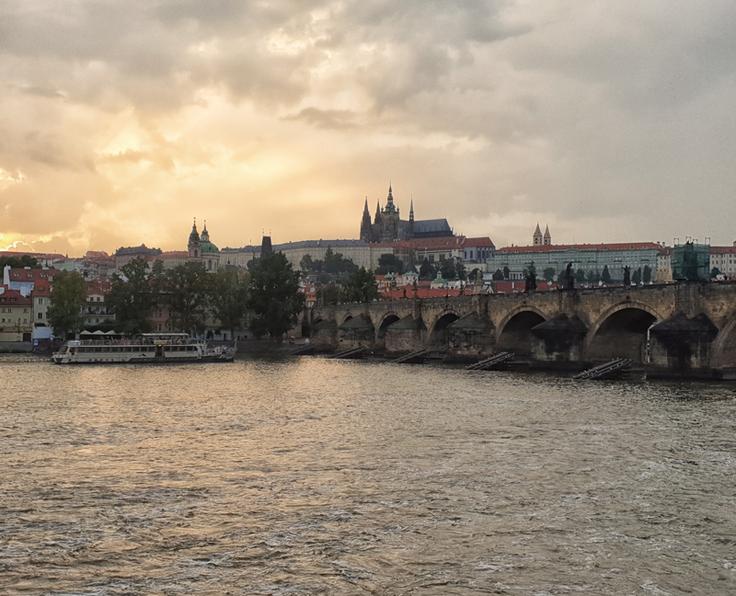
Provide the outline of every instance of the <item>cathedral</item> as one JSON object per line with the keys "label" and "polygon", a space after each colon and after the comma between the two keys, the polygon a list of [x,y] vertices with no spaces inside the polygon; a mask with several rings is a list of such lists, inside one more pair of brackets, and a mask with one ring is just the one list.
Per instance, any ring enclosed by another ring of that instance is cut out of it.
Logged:
{"label": "cathedral", "polygon": [[366,199],[360,227],[360,239],[366,243],[393,242],[399,240],[406,240],[435,237],[452,237],[454,234],[446,219],[415,220],[413,202],[410,203],[409,220],[401,220],[400,215],[400,209],[395,205],[391,186],[390,184],[385,206],[381,208],[380,201],[377,205],[375,215],[372,221],[369,211],[367,199]]}

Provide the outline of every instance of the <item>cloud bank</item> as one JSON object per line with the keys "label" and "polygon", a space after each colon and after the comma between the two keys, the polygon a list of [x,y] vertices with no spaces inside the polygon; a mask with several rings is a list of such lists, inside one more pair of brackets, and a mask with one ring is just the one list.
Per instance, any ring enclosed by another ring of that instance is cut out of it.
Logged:
{"label": "cloud bank", "polygon": [[736,101],[736,44],[733,40],[736,6],[729,1],[567,2],[488,1],[453,3],[438,0],[301,2],[297,0],[112,2],[7,0],[0,8],[0,244],[74,252],[143,242],[181,249],[193,217],[206,218],[214,240],[221,245],[242,246],[269,230],[277,240],[356,236],[364,197],[383,200],[389,179],[402,206],[413,196],[418,218],[447,216],[459,233],[491,235],[498,244],[527,242],[536,222],[549,223],[555,241],[663,240],[691,235],[721,243],[734,241],[736,122],[731,113]]}

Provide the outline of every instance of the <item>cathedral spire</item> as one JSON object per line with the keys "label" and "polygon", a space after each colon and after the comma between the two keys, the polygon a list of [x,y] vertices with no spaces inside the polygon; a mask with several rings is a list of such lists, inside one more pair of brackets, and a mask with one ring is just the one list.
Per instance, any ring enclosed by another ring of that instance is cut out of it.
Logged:
{"label": "cathedral spire", "polygon": [[413,198],[410,203],[409,221],[412,222],[414,221],[414,215]]}
{"label": "cathedral spire", "polygon": [[397,214],[398,212],[394,204],[394,200],[391,183],[390,183],[388,192],[386,205],[384,209],[384,214]]}
{"label": "cathedral spire", "polygon": [[365,242],[370,242],[372,238],[372,228],[370,215],[368,207],[368,202],[366,196],[365,200],[363,213],[361,221],[360,234],[360,239]]}
{"label": "cathedral spire", "polygon": [[535,246],[541,246],[543,243],[543,238],[539,223],[537,223],[536,227],[533,234],[533,243],[531,243]]}

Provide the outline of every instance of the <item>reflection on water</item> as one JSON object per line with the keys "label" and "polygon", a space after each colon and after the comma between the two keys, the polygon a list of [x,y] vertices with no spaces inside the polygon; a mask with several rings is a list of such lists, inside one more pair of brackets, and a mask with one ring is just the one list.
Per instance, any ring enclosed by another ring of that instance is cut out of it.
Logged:
{"label": "reflection on water", "polygon": [[736,387],[727,385],[602,382],[580,383],[548,376],[468,372],[456,369],[305,359],[283,362],[243,361],[223,365],[58,367],[38,362],[0,360],[0,593],[17,591],[89,594],[202,592],[219,593],[533,594],[584,593],[712,594],[736,592]]}

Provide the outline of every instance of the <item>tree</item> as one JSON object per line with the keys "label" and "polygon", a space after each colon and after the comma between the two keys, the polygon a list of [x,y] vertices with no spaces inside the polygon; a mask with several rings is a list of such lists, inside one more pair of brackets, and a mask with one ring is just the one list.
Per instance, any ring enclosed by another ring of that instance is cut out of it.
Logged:
{"label": "tree", "polygon": [[[107,299],[111,309],[115,315],[117,327],[127,333],[138,333],[150,331],[150,318],[155,302],[154,294],[149,283],[149,264],[143,259],[137,258],[122,266],[121,270],[122,276],[114,273],[111,287],[111,291]],[[160,282],[159,269],[163,265],[158,261],[156,282]]]}
{"label": "tree", "polygon": [[382,254],[379,258],[376,273],[380,275],[384,275],[390,273],[395,273],[400,274],[404,273],[404,265],[403,261],[393,254]]}
{"label": "tree", "polygon": [[544,279],[548,282],[552,282],[554,280],[556,272],[554,267],[548,267],[543,270],[543,275]]}
{"label": "tree", "polygon": [[465,266],[462,262],[457,262],[455,266],[456,270],[457,278],[460,280],[465,281],[467,278],[467,274]]}
{"label": "tree", "polygon": [[419,275],[419,279],[424,281],[431,280],[435,279],[436,275],[436,270],[426,257],[425,258],[420,267]]}
{"label": "tree", "polygon": [[167,288],[167,297],[169,312],[173,326],[177,330],[195,334],[201,332],[204,327],[208,294],[208,275],[202,263],[189,262],[178,266],[168,271],[166,276]]}
{"label": "tree", "polygon": [[607,265],[605,265],[602,271],[601,276],[601,281],[606,284],[610,284],[612,280],[610,273],[610,272]]}
{"label": "tree", "polygon": [[711,279],[715,279],[716,278],[720,275],[722,274],[719,268],[717,267],[713,267],[711,270],[710,275]]}
{"label": "tree", "polygon": [[635,285],[639,285],[641,283],[642,279],[642,272],[641,268],[636,269],[633,274],[631,279],[633,284]]}
{"label": "tree", "polygon": [[334,276],[345,276],[349,275],[355,271],[357,267],[353,261],[344,257],[341,253],[337,253],[333,252],[332,248],[328,246],[324,260],[323,271],[329,275]]}
{"label": "tree", "polygon": [[457,272],[455,264],[453,259],[446,259],[441,262],[440,268],[440,272],[443,278],[447,280],[455,280],[457,277]]}
{"label": "tree", "polygon": [[248,280],[246,275],[234,268],[226,268],[209,275],[210,279],[210,291],[209,302],[212,313],[219,322],[221,327],[230,331],[231,338],[235,338],[235,329],[240,328],[247,309]]}
{"label": "tree", "polygon": [[350,276],[343,289],[342,297],[344,302],[363,302],[361,303],[371,302],[378,298],[378,290],[375,278],[371,272],[362,267]]}
{"label": "tree", "polygon": [[649,265],[645,265],[643,269],[642,278],[643,283],[648,284],[652,281],[652,270],[650,266]]}
{"label": "tree", "polygon": [[86,301],[86,287],[83,277],[77,272],[62,271],[55,276],[50,299],[50,303],[47,313],[48,319],[57,336],[66,337],[70,334],[80,330],[83,322],[82,309]]}
{"label": "tree", "polygon": [[493,281],[500,281],[505,279],[504,272],[499,269],[498,269],[493,273],[492,277]]}
{"label": "tree", "polygon": [[467,277],[469,282],[476,284],[483,282],[483,272],[478,268],[474,268]]}
{"label": "tree", "polygon": [[510,270],[508,266],[504,266],[503,269],[503,278],[504,280],[508,280],[510,277]]}
{"label": "tree", "polygon": [[300,267],[302,271],[308,272],[312,272],[314,268],[314,262],[311,255],[307,254],[303,256],[300,262]]}
{"label": "tree", "polygon": [[10,265],[13,268],[23,268],[27,267],[32,268],[40,268],[41,266],[37,260],[37,259],[29,255],[23,255],[19,256],[10,256],[0,257],[0,271],[2,271],[6,265]]}
{"label": "tree", "polygon": [[328,283],[337,280],[346,278],[358,268],[353,261],[345,257],[340,253],[334,252],[331,247],[328,247],[323,260],[314,259],[309,255],[305,255],[300,262],[300,266],[303,271],[313,274],[317,274],[318,280],[322,283]]}
{"label": "tree", "polygon": [[586,272],[582,269],[578,269],[575,274],[576,280],[577,282],[583,284],[586,280]]}
{"label": "tree", "polygon": [[258,338],[268,334],[274,339],[279,339],[296,323],[298,315],[304,307],[304,295],[300,292],[298,272],[294,272],[283,253],[273,253],[262,257],[252,265],[248,304],[253,313],[250,324],[252,330]]}

